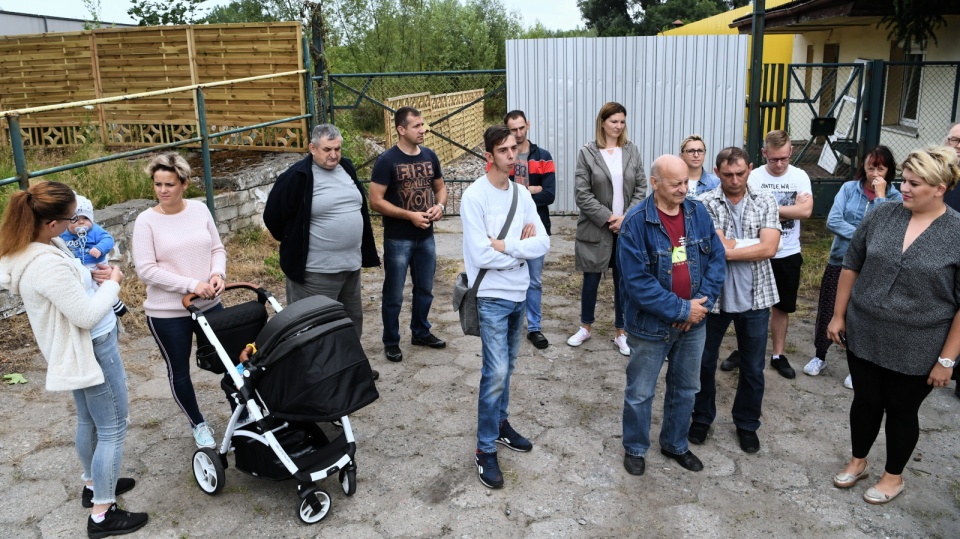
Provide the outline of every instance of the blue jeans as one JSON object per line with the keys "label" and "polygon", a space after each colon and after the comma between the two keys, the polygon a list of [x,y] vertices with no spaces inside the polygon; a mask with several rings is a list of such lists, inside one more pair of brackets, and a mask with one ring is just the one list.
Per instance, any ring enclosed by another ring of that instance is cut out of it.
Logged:
{"label": "blue jeans", "polygon": [[669,358],[666,375],[662,425],[659,439],[660,447],[674,454],[684,454],[688,449],[687,436],[696,393],[700,390],[700,364],[706,333],[705,324],[686,332],[671,327],[668,340],[645,340],[628,333],[627,340],[631,353],[626,372],[626,382],[623,413],[623,444],[627,455],[644,456],[651,445],[650,436],[651,412],[657,381],[665,358]]}
{"label": "blue jeans", "polygon": [[106,504],[115,502],[115,488],[120,472],[125,438],[129,422],[127,380],[117,341],[117,328],[109,333],[93,339],[94,353],[103,373],[105,381],[98,385],[72,391],[78,415],[76,438],[76,450],[83,468],[83,481],[93,481],[94,504]]}
{"label": "blue jeans", "polygon": [[525,309],[524,302],[516,302],[495,298],[479,297],[478,302],[478,311],[481,330],[482,356],[482,365],[478,401],[477,449],[487,453],[496,451],[495,441],[499,434],[499,425],[508,418],[510,379],[515,366],[520,344]]}
{"label": "blue jeans", "polygon": [[399,328],[399,317],[402,305],[407,270],[409,266],[413,286],[412,297],[412,310],[410,326],[413,337],[423,338],[430,334],[431,326],[427,319],[433,300],[432,290],[436,265],[436,249],[433,235],[421,240],[384,239],[384,279],[382,291],[382,300],[383,344],[387,346],[398,345],[400,341]]}
{"label": "blue jeans", "polygon": [[[189,419],[192,428],[204,422],[204,417],[200,412],[190,374],[191,360],[194,332],[199,332],[190,316],[171,318],[161,318],[147,317],[148,326],[155,340],[166,363],[169,381],[175,402]],[[205,311],[208,312],[224,308],[221,303]]]}
{"label": "blue jeans", "polygon": [[706,336],[700,371],[700,390],[697,394],[692,418],[694,422],[712,424],[716,416],[716,373],[720,345],[730,322],[734,323],[740,360],[738,385],[732,411],[734,423],[738,428],[750,431],[759,430],[762,403],[764,391],[764,370],[769,321],[769,308],[736,313],[711,313],[707,315]]}
{"label": "blue jeans", "polygon": [[527,290],[525,302],[526,306],[527,332],[541,331],[542,315],[542,308],[541,304],[542,292],[542,273],[546,254],[541,257],[527,260],[530,280],[529,286]]}

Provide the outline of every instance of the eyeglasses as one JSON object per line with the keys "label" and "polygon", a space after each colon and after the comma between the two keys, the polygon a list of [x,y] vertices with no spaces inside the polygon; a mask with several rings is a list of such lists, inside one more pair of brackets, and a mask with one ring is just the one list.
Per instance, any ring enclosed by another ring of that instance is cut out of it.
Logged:
{"label": "eyeglasses", "polygon": [[705,153],[705,149],[688,149],[683,151],[685,153],[691,155],[696,155],[703,154]]}
{"label": "eyeglasses", "polygon": [[766,162],[778,164],[783,163],[788,163],[790,159],[789,155],[788,157],[778,158],[768,158]]}
{"label": "eyeglasses", "polygon": [[947,139],[947,143],[951,146],[957,147],[956,146],[960,145],[960,138],[956,137],[948,137]]}
{"label": "eyeglasses", "polygon": [[53,219],[55,221],[69,221],[70,223],[74,223],[78,222],[79,218],[79,215],[75,215],[71,217],[61,217]]}

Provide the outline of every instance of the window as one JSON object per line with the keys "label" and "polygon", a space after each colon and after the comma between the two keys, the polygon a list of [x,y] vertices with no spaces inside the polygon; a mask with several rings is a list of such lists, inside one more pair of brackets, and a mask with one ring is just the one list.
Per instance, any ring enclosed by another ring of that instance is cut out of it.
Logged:
{"label": "window", "polygon": [[922,66],[918,64],[924,61],[924,53],[919,50],[906,51],[899,45],[892,43],[890,53],[890,63],[887,67],[883,124],[888,129],[910,135],[916,135],[919,125],[920,100],[922,84]]}
{"label": "window", "polygon": [[[921,83],[921,67],[918,65],[904,65],[903,70],[899,119],[899,124],[906,126],[915,128],[919,127],[918,122],[918,114]],[[905,62],[923,62],[924,54],[905,54]]]}

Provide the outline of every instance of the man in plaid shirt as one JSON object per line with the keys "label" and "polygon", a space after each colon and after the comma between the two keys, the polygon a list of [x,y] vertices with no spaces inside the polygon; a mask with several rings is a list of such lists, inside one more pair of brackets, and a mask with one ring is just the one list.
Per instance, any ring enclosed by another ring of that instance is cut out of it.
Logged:
{"label": "man in plaid shirt", "polygon": [[770,309],[779,299],[769,259],[776,254],[781,234],[777,202],[772,194],[749,187],[747,181],[752,168],[744,151],[735,147],[727,147],[717,155],[715,172],[721,181],[720,188],[707,192],[700,197],[713,221],[717,234],[726,248],[727,272],[720,298],[707,318],[705,344],[701,360],[700,389],[696,396],[688,440],[696,445],[704,443],[710,426],[716,417],[716,372],[720,345],[730,322],[734,324],[740,356],[739,381],[732,411],[740,446],[747,453],[758,452],[760,445],[756,432],[759,428],[764,387],[764,371]]}

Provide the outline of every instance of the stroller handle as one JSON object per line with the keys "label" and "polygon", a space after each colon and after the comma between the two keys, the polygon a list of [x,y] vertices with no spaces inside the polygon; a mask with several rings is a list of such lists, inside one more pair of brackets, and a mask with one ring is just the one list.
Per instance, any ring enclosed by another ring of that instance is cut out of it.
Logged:
{"label": "stroller handle", "polygon": [[[256,292],[259,302],[265,304],[272,295],[264,288],[258,284],[247,282],[231,282],[224,285],[224,291],[235,289],[247,289]],[[184,308],[192,312],[200,310],[193,305],[193,301],[201,297],[193,292],[183,297],[182,304]]]}

